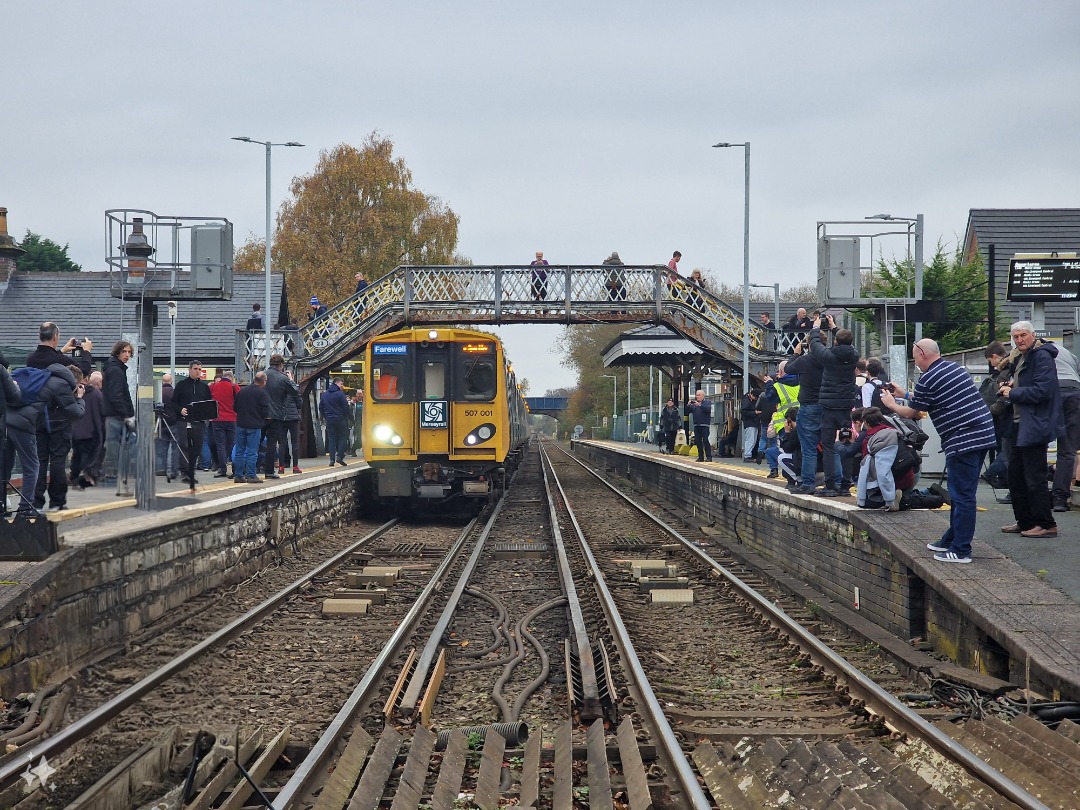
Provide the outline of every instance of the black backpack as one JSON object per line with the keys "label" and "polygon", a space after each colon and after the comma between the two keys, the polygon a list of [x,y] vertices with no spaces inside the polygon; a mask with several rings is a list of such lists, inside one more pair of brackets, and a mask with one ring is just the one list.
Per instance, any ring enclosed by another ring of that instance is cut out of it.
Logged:
{"label": "black backpack", "polygon": [[884,422],[898,431],[899,435],[898,449],[897,454],[891,469],[895,479],[899,478],[911,470],[921,468],[921,451],[929,437],[914,420],[892,413],[887,412],[883,414]]}

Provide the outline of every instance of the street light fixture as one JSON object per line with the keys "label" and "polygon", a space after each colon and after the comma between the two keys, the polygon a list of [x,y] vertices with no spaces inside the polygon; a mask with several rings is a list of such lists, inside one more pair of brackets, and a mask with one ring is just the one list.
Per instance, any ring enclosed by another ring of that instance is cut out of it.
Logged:
{"label": "street light fixture", "polygon": [[259,144],[265,146],[266,166],[265,170],[266,180],[266,225],[265,248],[265,294],[266,298],[264,316],[266,365],[268,369],[271,349],[271,301],[272,297],[271,282],[271,248],[272,238],[271,221],[272,215],[271,192],[271,150],[273,146],[300,147],[305,145],[294,141],[279,143],[275,143],[268,141],[262,141],[245,136],[238,136],[231,139],[242,142]]}
{"label": "street light fixture", "polygon": [[750,389],[749,360],[749,332],[750,328],[749,301],[749,215],[750,193],[750,141],[743,143],[733,143],[723,142],[714,144],[712,148],[723,148],[740,147],[744,148],[745,162],[744,217],[743,278],[743,390],[744,396]]}
{"label": "street light fixture", "polygon": [[612,379],[614,384],[613,391],[613,404],[612,427],[612,436],[614,439],[614,427],[617,416],[617,375],[600,375],[603,377]]}

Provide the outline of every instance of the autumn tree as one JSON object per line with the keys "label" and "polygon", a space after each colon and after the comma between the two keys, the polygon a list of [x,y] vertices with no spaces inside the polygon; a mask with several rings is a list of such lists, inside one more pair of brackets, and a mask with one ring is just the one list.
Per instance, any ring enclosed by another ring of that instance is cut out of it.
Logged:
{"label": "autumn tree", "polygon": [[263,272],[265,268],[265,241],[251,234],[246,242],[238,249],[234,251],[234,259],[233,268],[234,272],[245,273]]}
{"label": "autumn tree", "polygon": [[402,158],[395,157],[391,140],[372,132],[359,149],[345,143],[322,153],[312,174],[295,178],[290,187],[291,197],[280,207],[272,252],[273,265],[286,273],[291,312],[306,312],[311,294],[331,305],[353,294],[355,272],[362,271],[371,283],[401,264],[454,264],[460,218],[438,198],[414,188],[412,174]]}
{"label": "autumn tree", "polygon": [[16,259],[16,265],[18,270],[26,272],[78,272],[83,268],[68,256],[69,244],[61,245],[45,237],[27,230],[25,237],[19,245],[25,252]]}

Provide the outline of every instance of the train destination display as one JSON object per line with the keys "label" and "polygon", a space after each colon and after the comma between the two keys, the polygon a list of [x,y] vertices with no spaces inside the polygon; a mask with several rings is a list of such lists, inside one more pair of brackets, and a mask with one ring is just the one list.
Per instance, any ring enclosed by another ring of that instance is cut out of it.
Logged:
{"label": "train destination display", "polygon": [[1080,258],[1017,258],[1010,260],[1007,299],[1011,301],[1053,301],[1074,300],[1080,297]]}

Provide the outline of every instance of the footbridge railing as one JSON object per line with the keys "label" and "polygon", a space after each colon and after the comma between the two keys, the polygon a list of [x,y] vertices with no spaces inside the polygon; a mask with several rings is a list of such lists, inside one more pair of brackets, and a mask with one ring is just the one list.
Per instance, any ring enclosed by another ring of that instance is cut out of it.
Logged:
{"label": "footbridge railing", "polygon": [[[771,332],[754,323],[744,324],[741,313],[709,292],[660,265],[550,265],[539,269],[528,265],[493,265],[485,266],[399,266],[366,289],[336,304],[325,314],[296,329],[273,331],[269,354],[280,353],[295,367],[300,383],[359,353],[362,346],[379,333],[409,325],[546,323],[567,324],[608,323],[664,323],[706,349],[741,365],[743,329],[748,329],[752,364],[773,360],[783,353],[783,333]],[[239,331],[237,337],[237,368],[252,371],[266,366],[265,333]]]}

